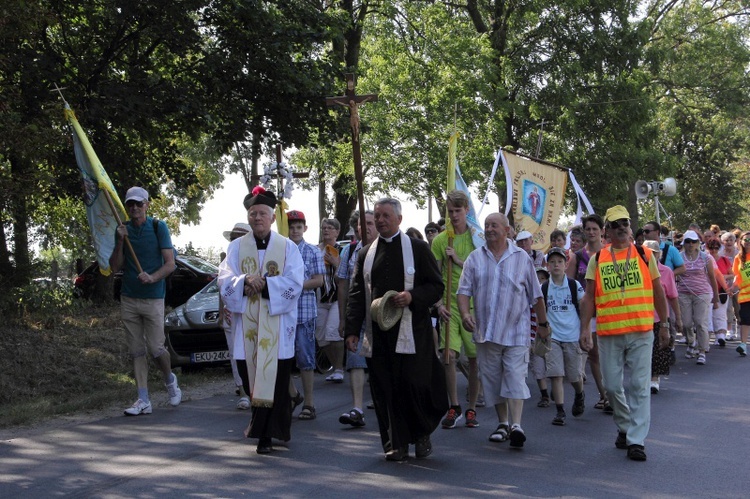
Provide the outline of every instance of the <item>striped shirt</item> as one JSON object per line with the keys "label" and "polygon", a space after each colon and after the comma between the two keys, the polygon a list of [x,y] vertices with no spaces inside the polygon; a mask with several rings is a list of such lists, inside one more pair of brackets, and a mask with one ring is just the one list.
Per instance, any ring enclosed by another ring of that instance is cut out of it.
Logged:
{"label": "striped shirt", "polygon": [[474,343],[490,342],[505,346],[530,346],[531,317],[528,308],[543,296],[532,260],[525,251],[510,243],[507,248],[498,262],[486,247],[481,247],[472,252],[465,262],[457,294],[473,297],[476,322],[477,326],[473,334]]}
{"label": "striped shirt", "polygon": [[[304,282],[316,275],[321,275],[325,274],[325,267],[323,257],[319,249],[315,246],[301,240],[298,247],[303,259],[305,269],[304,278]],[[317,302],[315,289],[303,289],[298,301],[298,311],[297,324],[302,324],[317,317]]]}

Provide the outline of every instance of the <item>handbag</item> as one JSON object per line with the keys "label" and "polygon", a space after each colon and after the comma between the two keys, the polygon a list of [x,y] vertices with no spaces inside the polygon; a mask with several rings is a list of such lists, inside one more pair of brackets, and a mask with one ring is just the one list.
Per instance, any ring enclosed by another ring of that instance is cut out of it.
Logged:
{"label": "handbag", "polygon": [[536,336],[532,349],[534,355],[541,357],[545,357],[551,350],[551,337],[543,338]]}

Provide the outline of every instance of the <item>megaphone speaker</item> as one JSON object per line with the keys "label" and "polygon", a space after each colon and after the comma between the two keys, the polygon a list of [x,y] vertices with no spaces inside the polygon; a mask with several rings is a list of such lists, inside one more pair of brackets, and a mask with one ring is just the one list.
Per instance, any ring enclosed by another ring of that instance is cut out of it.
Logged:
{"label": "megaphone speaker", "polygon": [[635,192],[637,199],[643,199],[647,198],[651,190],[651,186],[649,182],[641,180],[638,180],[635,184]]}
{"label": "megaphone speaker", "polygon": [[663,186],[662,191],[663,195],[668,196],[674,196],[676,193],[676,179],[669,177],[671,178],[665,178],[662,183]]}

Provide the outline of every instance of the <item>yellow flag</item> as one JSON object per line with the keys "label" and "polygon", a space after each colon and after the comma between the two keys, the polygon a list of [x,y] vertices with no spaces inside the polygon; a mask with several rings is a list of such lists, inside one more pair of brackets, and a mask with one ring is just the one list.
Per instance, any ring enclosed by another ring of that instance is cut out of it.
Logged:
{"label": "yellow flag", "polygon": [[83,178],[84,200],[88,220],[96,253],[97,262],[101,273],[108,276],[111,272],[109,259],[114,249],[115,243],[115,233],[118,223],[106,199],[104,191],[108,192],[116,209],[119,213],[121,220],[127,219],[126,211],[114,189],[113,185],[70,107],[66,103],[65,110],[65,115],[72,129],[75,157]]}
{"label": "yellow flag", "polygon": [[[456,189],[457,148],[457,143],[459,135],[458,131],[453,134],[450,138],[449,143],[448,163],[447,172],[447,179],[446,194]],[[455,234],[449,217],[446,203],[445,222],[446,230],[449,238],[453,238]]]}

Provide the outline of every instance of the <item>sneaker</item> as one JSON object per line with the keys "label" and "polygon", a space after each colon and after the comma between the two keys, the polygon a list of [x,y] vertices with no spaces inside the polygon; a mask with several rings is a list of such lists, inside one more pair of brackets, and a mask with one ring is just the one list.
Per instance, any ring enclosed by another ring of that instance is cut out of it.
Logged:
{"label": "sneaker", "polygon": [[736,349],[736,351],[741,355],[739,356],[745,357],[746,355],[746,351],[744,346],[742,345],[744,344],[740,344]]}
{"label": "sneaker", "polygon": [[125,415],[135,416],[143,414],[152,414],[152,406],[150,402],[145,402],[139,398],[132,406],[124,410]]}
{"label": "sneaker", "polygon": [[655,394],[654,395],[659,393],[660,386],[658,381],[651,381],[650,386],[650,387],[651,394]]}
{"label": "sneaker", "polygon": [[456,406],[450,408],[447,413],[441,424],[443,429],[450,429],[455,428],[457,424],[463,417],[460,406]]}
{"label": "sneaker", "polygon": [[726,342],[725,338],[721,337],[718,337],[716,340],[716,344],[717,344],[722,348],[724,348],[726,346]]}
{"label": "sneaker", "polygon": [[248,397],[241,397],[238,401],[235,407],[239,410],[248,410],[250,407],[250,401]]}
{"label": "sneaker", "polygon": [[627,433],[618,431],[618,434],[615,443],[616,448],[621,449],[626,449],[628,448],[627,441]]}
{"label": "sneaker", "polygon": [[330,375],[325,378],[325,381],[330,382],[339,383],[343,383],[344,379],[344,375],[342,370],[337,370],[332,374]]}
{"label": "sneaker", "polygon": [[465,413],[466,420],[465,421],[465,426],[471,428],[475,428],[479,426],[479,424],[476,418],[476,411],[472,410],[473,409],[468,409]]}
{"label": "sneaker", "polygon": [[585,410],[585,391],[575,395],[574,403],[572,407],[572,413],[575,418],[583,414]]}
{"label": "sneaker", "polygon": [[685,356],[686,359],[690,359],[694,358],[694,350],[692,347],[688,347],[686,351]]}
{"label": "sneaker", "polygon": [[553,419],[552,422],[553,425],[562,426],[566,425],[565,424],[566,413],[563,411],[559,411]]}
{"label": "sneaker", "polygon": [[422,459],[428,457],[432,452],[432,446],[430,438],[431,436],[428,435],[418,438],[415,444],[415,458]]}
{"label": "sneaker", "polygon": [[365,426],[364,415],[360,412],[355,409],[353,409],[348,412],[341,415],[338,421],[342,424],[348,424],[354,427],[361,427]]}
{"label": "sneaker", "polygon": [[165,385],[167,389],[169,396],[169,404],[173,406],[177,406],[181,403],[182,393],[180,388],[179,388],[176,375],[172,374],[173,382]]}
{"label": "sneaker", "polygon": [[700,353],[697,358],[697,365],[705,365],[706,361],[706,356],[704,353]]}
{"label": "sneaker", "polygon": [[646,461],[647,459],[644,446],[635,444],[628,446],[627,455],[628,458],[635,461]]}
{"label": "sneaker", "polygon": [[515,448],[522,448],[526,439],[525,433],[519,424],[513,424],[509,435],[510,447]]}
{"label": "sneaker", "polygon": [[550,403],[550,399],[547,397],[542,397],[540,401],[538,402],[537,407],[544,408],[549,407]]}

